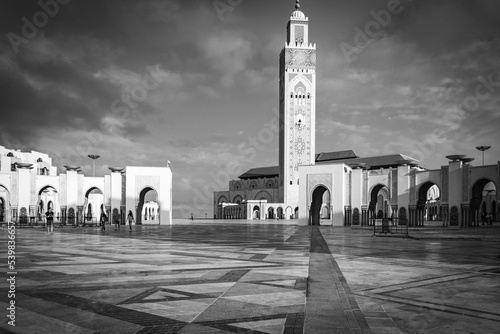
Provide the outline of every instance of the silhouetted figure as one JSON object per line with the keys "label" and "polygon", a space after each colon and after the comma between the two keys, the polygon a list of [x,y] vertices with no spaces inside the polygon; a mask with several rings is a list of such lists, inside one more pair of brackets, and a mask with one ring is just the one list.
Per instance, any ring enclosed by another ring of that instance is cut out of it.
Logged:
{"label": "silhouetted figure", "polygon": [[52,210],[53,209],[48,209],[50,210],[45,213],[46,218],[47,230],[47,234],[52,234],[53,232],[53,228],[54,214]]}
{"label": "silhouetted figure", "polygon": [[103,212],[101,212],[100,219],[101,227],[101,231],[105,231],[105,226],[108,219],[107,218],[106,214]]}
{"label": "silhouetted figure", "polygon": [[132,230],[132,223],[134,220],[133,214],[131,210],[129,210],[129,212],[127,216],[127,218],[129,225],[129,229],[131,233]]}

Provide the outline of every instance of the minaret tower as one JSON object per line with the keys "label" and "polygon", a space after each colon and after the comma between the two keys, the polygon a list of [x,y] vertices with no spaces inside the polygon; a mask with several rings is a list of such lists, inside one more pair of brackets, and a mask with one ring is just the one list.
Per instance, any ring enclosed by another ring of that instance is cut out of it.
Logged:
{"label": "minaret tower", "polygon": [[316,44],[309,43],[308,32],[308,26],[309,20],[300,9],[300,2],[296,0],[296,9],[291,16],[287,28],[287,41],[280,55],[280,129],[279,146],[280,186],[280,201],[293,208],[298,206],[299,187],[298,183],[299,179],[298,167],[302,165],[310,165],[315,163],[315,124],[316,62]]}

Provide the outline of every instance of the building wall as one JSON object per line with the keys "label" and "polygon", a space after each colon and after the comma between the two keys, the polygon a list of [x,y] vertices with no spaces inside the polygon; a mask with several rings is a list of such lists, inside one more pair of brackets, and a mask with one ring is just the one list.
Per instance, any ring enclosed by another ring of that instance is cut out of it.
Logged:
{"label": "building wall", "polygon": [[[310,210],[313,200],[312,196],[314,189],[318,186],[325,186],[331,193],[332,226],[342,226],[346,219],[346,208],[361,210],[369,204],[372,197],[372,191],[380,186],[387,187],[388,201],[393,209],[404,207],[408,213],[413,213],[410,223],[415,224],[419,216],[415,213],[421,187],[429,183],[435,184],[439,189],[440,194],[447,192],[449,196],[445,204],[450,207],[454,206],[458,208],[460,226],[470,226],[472,212],[468,211],[472,188],[477,181],[485,179],[491,181],[498,187],[499,178],[498,165],[476,167],[458,162],[450,162],[448,168],[443,168],[436,170],[425,170],[405,165],[393,168],[370,171],[364,171],[360,169],[352,169],[348,166],[343,164],[319,165],[304,166],[300,167],[300,180],[299,225],[305,225],[310,223]],[[443,171],[449,171],[447,184],[443,184]],[[489,202],[487,209],[491,206]]]}
{"label": "building wall", "polygon": [[264,178],[244,180],[233,180],[229,182],[229,191],[220,191],[214,192],[213,210],[215,219],[223,219],[223,211],[221,205],[223,203],[228,203],[237,204],[245,200],[265,200],[269,203],[274,203],[278,201],[279,195],[279,180],[278,176],[273,178]]}
{"label": "building wall", "polygon": [[[89,201],[86,195],[91,190],[95,188],[100,190],[104,195],[97,201],[93,201],[93,213],[96,218],[100,212],[100,203],[104,204],[108,217],[115,208],[123,212],[126,208],[135,213],[135,208],[138,202],[137,188],[148,186],[150,180],[156,180],[153,185],[158,195],[158,202],[161,210],[159,224],[172,224],[172,173],[169,167],[126,167],[126,171],[130,174],[127,178],[119,173],[112,173],[103,177],[87,177],[73,170],[67,170],[65,174],[55,175],[56,168],[51,166],[52,160],[48,155],[34,151],[27,153],[6,149],[0,145],[0,158],[2,162],[0,174],[0,196],[5,202],[5,220],[17,220],[22,208],[26,209],[28,216],[38,217],[40,200],[43,200],[45,208],[48,200],[52,200],[56,217],[68,216],[70,209],[75,212],[75,217],[83,220]],[[12,161],[34,164],[30,166],[18,166],[15,171],[11,171],[11,165]],[[41,196],[42,191],[47,188],[54,189],[56,194],[49,199],[46,195]],[[50,171],[49,175],[40,175],[40,165]],[[16,157],[6,157],[10,152]],[[129,182],[122,182],[125,177]],[[40,158],[44,162],[37,162]]]}
{"label": "building wall", "polygon": [[[140,197],[141,192],[149,188],[153,189],[157,195],[157,202],[159,206],[159,221],[154,221],[154,224],[167,225],[172,225],[172,173],[169,167],[132,167],[128,166],[126,169],[126,212],[131,211],[134,213],[134,217],[138,222],[138,211],[141,198]],[[145,221],[142,223],[149,223],[149,221]]]}

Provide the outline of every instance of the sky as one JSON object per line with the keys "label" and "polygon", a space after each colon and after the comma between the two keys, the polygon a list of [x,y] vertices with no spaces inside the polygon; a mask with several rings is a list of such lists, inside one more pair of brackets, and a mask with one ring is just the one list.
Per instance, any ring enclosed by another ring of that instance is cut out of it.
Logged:
{"label": "sky", "polygon": [[[252,167],[278,165],[278,135],[277,128],[279,55],[286,39],[286,25],[295,6],[295,0],[58,0],[0,1],[0,144],[8,148],[49,153],[61,173],[65,164],[81,166],[85,175],[92,175],[92,162],[86,155],[95,154],[102,156],[96,162],[96,176],[109,174],[108,166],[166,166],[169,160],[173,174],[173,196],[174,218],[212,216],[213,190],[227,190],[229,181]],[[500,157],[500,2],[495,0],[338,0],[301,0],[301,10],[310,18],[309,41],[318,44],[317,80],[316,153],[352,149],[360,157],[400,153],[416,158],[431,170],[447,164],[446,154],[462,154],[476,158],[472,165],[482,165],[481,153],[475,147],[481,145],[493,146],[485,154],[485,164],[496,164]],[[268,137],[265,145],[255,139],[265,133]],[[256,154],[246,154],[252,146]]]}

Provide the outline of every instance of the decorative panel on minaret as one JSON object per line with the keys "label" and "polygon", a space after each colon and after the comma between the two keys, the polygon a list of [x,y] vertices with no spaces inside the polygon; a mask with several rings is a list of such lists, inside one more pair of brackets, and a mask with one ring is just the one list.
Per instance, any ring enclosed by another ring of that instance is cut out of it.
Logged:
{"label": "decorative panel on minaret", "polygon": [[293,207],[298,206],[299,174],[299,166],[308,165],[314,164],[315,152],[315,115],[316,44],[308,44],[308,29],[309,19],[299,10],[300,6],[297,2],[296,11],[291,15],[287,31],[287,42],[280,56],[280,179],[280,196],[279,200]]}

